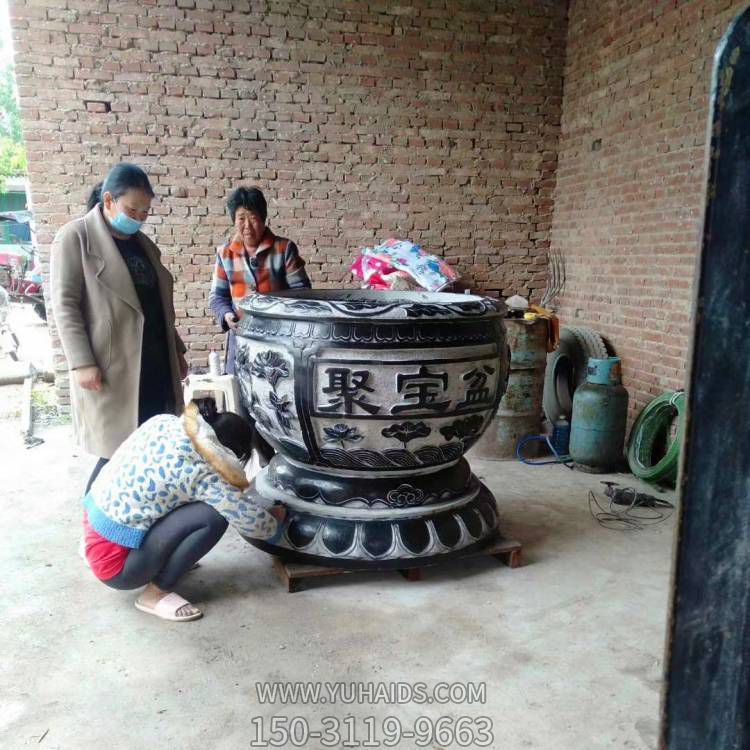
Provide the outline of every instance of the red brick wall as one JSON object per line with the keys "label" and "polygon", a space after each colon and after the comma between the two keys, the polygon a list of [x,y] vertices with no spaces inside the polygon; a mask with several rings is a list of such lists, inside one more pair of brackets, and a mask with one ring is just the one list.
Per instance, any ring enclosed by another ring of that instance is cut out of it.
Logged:
{"label": "red brick wall", "polygon": [[625,384],[629,387],[633,413],[665,389],[683,387],[689,338],[693,278],[704,197],[704,156],[712,59],[717,43],[735,14],[745,7],[748,1],[710,0],[570,0],[562,125],[551,245],[565,253],[568,280],[560,307],[563,323],[593,326],[607,337],[623,360]]}
{"label": "red brick wall", "polygon": [[548,246],[561,101],[566,7],[557,0],[387,3],[352,0],[241,2],[229,0],[151,0],[111,3],[95,0],[11,0],[19,91],[29,156],[31,186],[43,253],[58,226],[82,212],[88,188],[120,159],[144,165],[152,177],[159,197],[148,227],[175,276],[179,327],[197,364],[205,364],[207,348],[221,344],[205,308],[215,248],[227,236],[228,222],[223,206],[228,191],[239,184],[256,183],[268,194],[271,227],[298,241],[316,286],[349,285],[348,268],[358,247],[392,236],[407,237],[451,260],[480,288],[496,294],[532,294],[544,285],[544,257]]}

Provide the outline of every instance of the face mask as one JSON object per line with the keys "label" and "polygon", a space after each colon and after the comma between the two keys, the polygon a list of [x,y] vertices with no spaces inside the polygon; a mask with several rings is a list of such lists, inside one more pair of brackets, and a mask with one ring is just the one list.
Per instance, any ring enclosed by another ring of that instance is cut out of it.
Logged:
{"label": "face mask", "polygon": [[110,222],[111,227],[116,231],[122,234],[129,235],[133,235],[140,229],[143,223],[134,219],[122,212],[119,212]]}

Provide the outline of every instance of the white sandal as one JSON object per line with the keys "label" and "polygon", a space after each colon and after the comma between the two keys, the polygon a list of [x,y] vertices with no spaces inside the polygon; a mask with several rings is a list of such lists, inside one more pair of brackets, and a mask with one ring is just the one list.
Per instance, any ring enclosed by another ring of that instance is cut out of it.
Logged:
{"label": "white sandal", "polygon": [[203,612],[199,610],[193,614],[185,615],[176,615],[177,611],[186,605],[194,606],[180,595],[172,591],[161,599],[152,607],[142,604],[137,598],[135,602],[135,607],[139,610],[146,613],[151,614],[161,619],[176,622],[184,622],[193,621],[199,619],[203,616]]}

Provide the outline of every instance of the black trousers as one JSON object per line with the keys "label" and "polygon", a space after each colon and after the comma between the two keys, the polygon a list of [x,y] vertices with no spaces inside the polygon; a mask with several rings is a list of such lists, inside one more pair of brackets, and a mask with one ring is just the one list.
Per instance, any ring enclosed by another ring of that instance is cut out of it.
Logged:
{"label": "black trousers", "polygon": [[192,502],[178,507],[156,522],[146,535],[140,548],[131,550],[121,572],[113,578],[103,581],[110,587],[120,590],[131,590],[152,583],[166,591],[172,591],[180,578],[199,560],[213,548],[223,535],[228,525],[223,516],[204,502]]}
{"label": "black trousers", "polygon": [[88,480],[84,494],[88,494],[94,482],[105,465],[108,463],[109,459],[105,458],[99,458],[93,469],[91,474]]}

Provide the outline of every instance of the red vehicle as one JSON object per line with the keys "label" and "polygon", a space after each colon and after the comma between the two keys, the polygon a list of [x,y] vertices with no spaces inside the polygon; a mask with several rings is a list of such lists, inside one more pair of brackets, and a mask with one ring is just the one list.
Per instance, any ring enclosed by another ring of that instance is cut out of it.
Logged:
{"label": "red vehicle", "polygon": [[32,238],[31,213],[23,211],[0,213],[0,286],[6,290],[11,301],[31,304],[42,319],[46,321],[46,310],[43,294],[43,283],[38,259]]}

